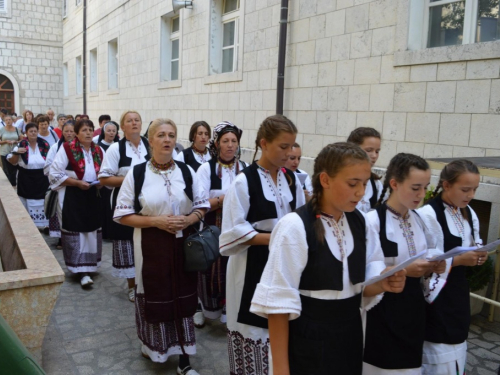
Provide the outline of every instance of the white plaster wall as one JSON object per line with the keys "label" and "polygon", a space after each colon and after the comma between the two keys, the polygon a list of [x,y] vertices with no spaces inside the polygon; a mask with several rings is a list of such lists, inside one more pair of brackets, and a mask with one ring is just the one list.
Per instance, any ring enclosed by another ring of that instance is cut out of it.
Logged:
{"label": "white plaster wall", "polygon": [[31,109],[35,114],[44,113],[50,106],[57,114],[63,107],[62,92],[63,88],[62,73],[62,0],[9,0],[10,11],[7,17],[0,16],[0,69],[10,73],[17,82],[20,88],[20,103],[15,104],[19,112],[25,109]]}

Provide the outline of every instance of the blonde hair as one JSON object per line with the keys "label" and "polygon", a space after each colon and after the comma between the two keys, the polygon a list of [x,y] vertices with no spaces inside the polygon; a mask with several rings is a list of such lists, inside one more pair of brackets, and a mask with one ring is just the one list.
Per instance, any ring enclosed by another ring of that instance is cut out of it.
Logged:
{"label": "blonde hair", "polygon": [[139,112],[134,110],[130,110],[123,112],[120,118],[120,128],[123,130],[124,123],[126,115],[131,114],[137,114],[139,117],[141,121],[141,127],[142,125],[142,118]]}
{"label": "blonde hair", "polygon": [[153,120],[149,127],[148,132],[148,138],[151,142],[158,129],[161,125],[169,125],[173,127],[175,132],[176,137],[177,139],[177,127],[173,120],[169,119],[162,118],[158,118],[158,119]]}

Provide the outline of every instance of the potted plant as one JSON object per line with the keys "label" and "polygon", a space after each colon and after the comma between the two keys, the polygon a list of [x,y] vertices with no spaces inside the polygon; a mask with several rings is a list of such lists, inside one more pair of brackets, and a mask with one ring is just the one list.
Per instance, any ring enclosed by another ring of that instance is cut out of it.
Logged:
{"label": "potted plant", "polygon": [[[490,280],[494,271],[494,267],[492,258],[488,256],[488,259],[481,266],[467,267],[466,270],[466,277],[468,281],[471,292],[479,295],[485,297]],[[471,315],[475,315],[481,312],[483,307],[484,301],[471,297]]]}

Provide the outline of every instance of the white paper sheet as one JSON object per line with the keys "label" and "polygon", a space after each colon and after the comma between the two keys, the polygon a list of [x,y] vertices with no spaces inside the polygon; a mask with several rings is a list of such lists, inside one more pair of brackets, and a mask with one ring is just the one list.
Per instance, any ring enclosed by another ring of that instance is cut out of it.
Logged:
{"label": "white paper sheet", "polygon": [[433,257],[426,260],[433,261],[438,261],[443,260],[463,254],[470,251],[474,251],[478,250],[482,251],[486,251],[488,252],[495,249],[496,247],[500,245],[500,239],[481,247],[473,246],[475,247],[456,247],[443,254]]}
{"label": "white paper sheet", "polygon": [[301,184],[304,185],[305,182],[308,175],[305,173],[296,173],[296,174],[298,177]]}
{"label": "white paper sheet", "polygon": [[428,252],[425,250],[421,252],[397,265],[388,271],[380,275],[371,278],[365,281],[362,285],[364,286],[368,286],[393,275],[397,272],[405,268],[411,264],[418,259],[420,259]]}

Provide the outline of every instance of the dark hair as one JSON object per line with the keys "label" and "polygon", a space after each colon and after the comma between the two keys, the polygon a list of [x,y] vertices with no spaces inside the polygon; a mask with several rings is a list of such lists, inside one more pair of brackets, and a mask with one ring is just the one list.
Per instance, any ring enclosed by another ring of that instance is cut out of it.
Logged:
{"label": "dark hair", "polygon": [[196,121],[191,127],[189,133],[189,141],[192,143],[194,143],[195,138],[198,128],[198,127],[202,126],[208,131],[209,135],[210,138],[211,136],[211,129],[208,123],[204,121]]}
{"label": "dark hair", "polygon": [[292,148],[301,148],[300,144],[298,144],[297,142],[293,144]]}
{"label": "dark hair", "polygon": [[48,116],[44,115],[40,115],[36,117],[37,124],[38,124],[42,122],[46,122],[50,124],[50,120],[49,120]]}
{"label": "dark hair", "polygon": [[77,121],[75,127],[74,125],[74,130],[76,134],[78,134],[82,127],[87,126],[93,129],[94,131],[94,126],[93,122],[89,119],[81,119]]}
{"label": "dark hair", "polygon": [[89,116],[86,114],[80,114],[80,119],[89,119]]}
{"label": "dark hair", "polygon": [[364,139],[370,137],[374,137],[380,139],[381,139],[381,135],[380,134],[376,129],[369,127],[361,127],[354,129],[350,134],[347,140],[347,142],[351,142],[358,145],[362,145],[364,141]]}
{"label": "dark hair", "polygon": [[400,183],[402,182],[409,176],[411,167],[421,170],[426,171],[430,169],[429,164],[421,157],[413,154],[403,153],[397,153],[391,160],[387,169],[384,182],[383,187],[380,198],[377,204],[378,205],[382,204],[387,191],[388,189],[390,194],[392,191],[390,184],[391,179],[395,179],[395,180]]}
{"label": "dark hair", "polygon": [[[478,167],[474,163],[469,160],[465,159],[458,159],[451,162],[444,167],[441,172],[439,182],[436,188],[432,194],[431,199],[435,197],[442,192],[443,188],[443,182],[448,182],[451,186],[457,181],[460,176],[466,173],[480,174]],[[467,219],[467,211],[461,207],[461,212],[463,217]]]}
{"label": "dark hair", "polygon": [[[310,202],[316,215],[320,215],[323,192],[323,187],[320,180],[320,175],[324,172],[330,177],[335,177],[343,168],[356,163],[366,162],[370,163],[368,155],[358,146],[354,144],[346,142],[340,142],[327,145],[320,152],[316,158],[314,164],[314,172],[312,178],[313,194]],[[315,220],[315,229],[317,237],[322,243],[324,237],[324,228],[321,220]]]}
{"label": "dark hair", "polygon": [[259,127],[256,138],[255,143],[255,151],[253,159],[254,161],[260,146],[260,141],[264,139],[269,142],[271,142],[278,137],[281,132],[286,132],[292,134],[297,134],[298,131],[294,123],[286,117],[282,115],[274,115],[268,117],[263,121]]}
{"label": "dark hair", "polygon": [[2,108],[1,110],[0,108],[0,112],[4,114],[4,115],[8,115],[8,110],[4,108]]}
{"label": "dark hair", "polygon": [[37,126],[39,125],[33,122],[29,122],[31,123],[26,124],[25,128],[25,132],[27,133],[29,129],[33,128],[33,127],[37,129],[38,132],[39,127]]}
{"label": "dark hair", "polygon": [[110,115],[104,114],[100,116],[99,116],[98,120],[99,124],[103,122],[104,121],[108,122],[112,120],[111,119]]}

